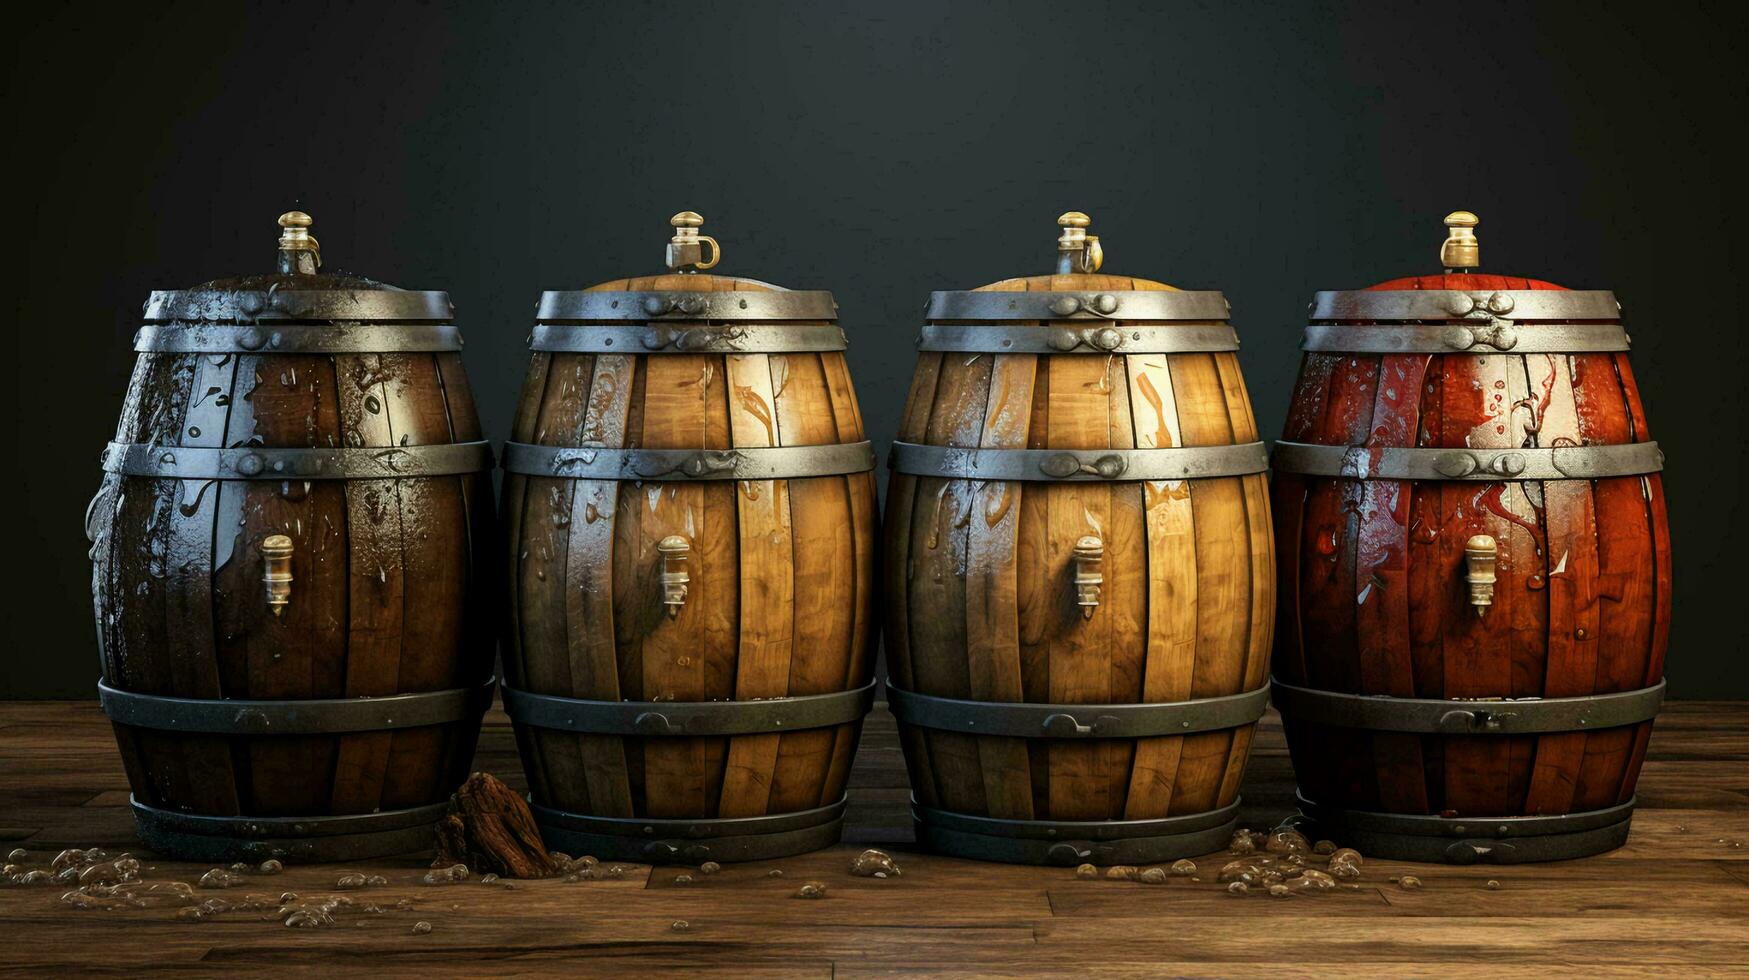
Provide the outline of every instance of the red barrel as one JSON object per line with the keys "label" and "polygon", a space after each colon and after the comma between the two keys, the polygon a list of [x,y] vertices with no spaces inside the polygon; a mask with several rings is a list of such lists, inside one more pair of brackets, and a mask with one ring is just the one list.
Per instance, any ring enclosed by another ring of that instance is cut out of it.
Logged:
{"label": "red barrel", "polygon": [[1448,215],[1443,274],[1396,279],[1364,290],[1319,293],[1313,301],[1303,363],[1282,438],[1271,461],[1281,596],[1274,700],[1283,717],[1305,813],[1322,833],[1380,855],[1420,860],[1513,862],[1562,859],[1612,849],[1626,840],[1636,782],[1661,694],[1671,586],[1670,548],[1657,445],[1652,442],[1629,361],[1619,305],[1609,292],[1571,290],[1538,280],[1478,273],[1474,214]]}

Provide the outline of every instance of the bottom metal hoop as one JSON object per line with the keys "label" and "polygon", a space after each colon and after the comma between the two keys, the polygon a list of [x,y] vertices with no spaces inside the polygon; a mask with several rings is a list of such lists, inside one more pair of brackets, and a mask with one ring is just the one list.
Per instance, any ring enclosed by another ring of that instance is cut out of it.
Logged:
{"label": "bottom metal hoop", "polygon": [[1635,800],[1604,809],[1561,815],[1470,818],[1396,814],[1325,807],[1297,795],[1301,815],[1288,820],[1309,836],[1325,837],[1369,855],[1401,860],[1455,864],[1518,864],[1575,859],[1614,850],[1627,842]]}
{"label": "bottom metal hoop", "polygon": [[912,808],[918,842],[939,854],[1001,863],[1068,866],[1086,863],[1105,865],[1155,863],[1219,850],[1228,842],[1236,824],[1240,800],[1216,810],[1155,820],[1061,822],[988,818],[925,807],[912,798]]}
{"label": "bottom metal hoop", "polygon": [[448,811],[448,801],[420,807],[355,815],[303,817],[210,816],[158,809],[130,797],[138,839],[154,852],[179,859],[205,862],[264,861],[270,858],[308,863],[352,861],[429,850],[435,842],[433,827]]}
{"label": "bottom metal hoop", "polygon": [[547,847],[575,855],[587,854],[606,859],[654,864],[755,861],[791,856],[830,847],[840,840],[847,803],[847,797],[829,806],[791,813],[741,818],[660,819],[612,818],[580,814],[529,803]]}

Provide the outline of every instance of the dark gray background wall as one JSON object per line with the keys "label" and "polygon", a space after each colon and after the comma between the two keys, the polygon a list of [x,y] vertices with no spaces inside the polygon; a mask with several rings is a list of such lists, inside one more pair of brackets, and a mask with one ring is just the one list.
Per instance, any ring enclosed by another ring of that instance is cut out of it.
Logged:
{"label": "dark gray background wall", "polygon": [[97,670],[81,519],[130,369],[139,304],[149,290],[270,267],[276,215],[298,203],[313,214],[329,265],[453,295],[470,342],[466,357],[489,432],[505,434],[525,356],[522,346],[538,291],[658,270],[669,213],[696,208],[726,248],[722,271],[838,293],[867,422],[878,440],[895,428],[926,293],[1047,270],[1059,211],[1090,211],[1112,270],[1227,292],[1246,346],[1241,356],[1265,433],[1277,432],[1297,362],[1296,340],[1310,292],[1434,270],[1446,210],[1478,210],[1487,269],[1616,291],[1625,303],[1652,428],[1666,449],[1678,581],[1669,677],[1675,695],[1749,697],[1741,622],[1744,298],[1739,141],[1747,108],[1740,5],[1169,3],[817,3],[464,3],[52,6],[16,29],[8,86],[7,328],[15,343],[15,451],[0,697],[89,696]]}

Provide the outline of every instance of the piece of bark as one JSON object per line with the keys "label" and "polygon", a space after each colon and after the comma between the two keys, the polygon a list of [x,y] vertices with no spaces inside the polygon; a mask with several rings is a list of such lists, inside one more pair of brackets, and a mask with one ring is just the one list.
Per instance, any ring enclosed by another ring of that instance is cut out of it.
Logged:
{"label": "piece of bark", "polygon": [[494,775],[476,772],[452,796],[450,812],[436,826],[438,861],[444,864],[462,863],[477,873],[491,872],[506,878],[545,878],[558,872],[558,864],[545,848],[527,803]]}

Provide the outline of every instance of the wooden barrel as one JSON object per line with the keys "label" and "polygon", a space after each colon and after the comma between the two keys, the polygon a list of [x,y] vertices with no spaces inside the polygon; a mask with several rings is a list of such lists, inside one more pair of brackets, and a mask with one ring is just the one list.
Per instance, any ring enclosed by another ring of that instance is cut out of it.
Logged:
{"label": "wooden barrel", "polygon": [[447,293],[402,291],[361,277],[317,273],[320,257],[307,214],[282,215],[279,272],[211,282],[188,291],[153,292],[134,343],[138,357],[116,434],[103,456],[104,481],[87,515],[103,679],[99,690],[126,765],[139,835],[152,850],[192,860],[347,860],[421,849],[472,759],[481,714],[491,700],[492,636],[477,559],[492,537],[490,449],[481,437]]}
{"label": "wooden barrel", "polygon": [[514,723],[537,819],[548,845],[565,852],[640,861],[756,860],[818,849],[839,840],[852,753],[873,692],[875,491],[872,459],[843,355],[845,343],[830,293],[793,291],[750,280],[703,274],[719,257],[697,214],[682,211],[667,251],[670,274],[609,281],[587,290],[544,294],[530,343],[533,354],[504,462],[510,593],[505,705]]}
{"label": "wooden barrel", "polygon": [[909,765],[919,840],[946,854],[1029,863],[1137,863],[1217,850],[1229,837],[1255,722],[1264,711],[1275,583],[1263,451],[1237,361],[1224,297],[1096,271],[1103,255],[1084,214],[1062,215],[1057,274],[1005,280],[976,290],[933,294],[892,467],[886,526],[888,689]]}
{"label": "wooden barrel", "polygon": [[1447,217],[1446,274],[1393,280],[1366,290],[1317,294],[1305,338],[1305,358],[1273,465],[1282,601],[1275,701],[1284,719],[1305,813],[1323,833],[1372,853],[1413,860],[1517,862],[1571,858],[1614,848],[1626,840],[1636,781],[1660,698],[1670,604],[1670,549],[1657,446],[1651,439],[1630,365],[1617,302],[1608,292],[1569,291],[1543,281],[1476,273],[1475,215],[1459,212]]}

